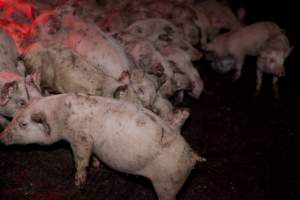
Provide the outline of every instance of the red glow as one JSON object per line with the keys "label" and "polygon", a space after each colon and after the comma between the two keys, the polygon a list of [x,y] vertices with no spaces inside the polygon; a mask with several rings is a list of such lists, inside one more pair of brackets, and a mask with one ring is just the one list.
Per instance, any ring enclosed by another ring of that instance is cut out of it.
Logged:
{"label": "red glow", "polygon": [[26,38],[26,34],[27,36],[30,32],[31,26],[15,22],[7,20],[8,19],[1,19],[0,17],[0,27],[5,30],[9,32],[14,37],[15,33],[16,34],[19,36],[17,37]]}
{"label": "red glow", "polygon": [[32,22],[34,19],[34,10],[33,5],[23,0],[0,0],[0,28],[6,31],[10,34],[17,44],[23,39],[29,37],[30,35],[31,26]]}
{"label": "red glow", "polygon": [[3,10],[4,8],[4,12],[6,15],[6,17],[9,17],[16,12],[18,12],[24,14],[28,19],[32,20],[34,19],[33,10],[33,6],[29,3],[26,2],[22,0],[0,0],[0,6]]}

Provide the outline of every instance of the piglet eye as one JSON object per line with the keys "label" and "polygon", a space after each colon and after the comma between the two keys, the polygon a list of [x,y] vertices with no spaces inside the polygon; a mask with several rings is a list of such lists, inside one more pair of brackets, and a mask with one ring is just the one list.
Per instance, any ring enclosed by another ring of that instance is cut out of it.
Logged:
{"label": "piglet eye", "polygon": [[23,128],[27,126],[27,123],[25,122],[20,122],[19,125],[22,129]]}
{"label": "piglet eye", "polygon": [[138,92],[140,95],[144,95],[144,93],[143,89],[139,88],[138,91]]}
{"label": "piglet eye", "polygon": [[19,100],[18,103],[20,106],[24,106],[26,104],[25,100]]}

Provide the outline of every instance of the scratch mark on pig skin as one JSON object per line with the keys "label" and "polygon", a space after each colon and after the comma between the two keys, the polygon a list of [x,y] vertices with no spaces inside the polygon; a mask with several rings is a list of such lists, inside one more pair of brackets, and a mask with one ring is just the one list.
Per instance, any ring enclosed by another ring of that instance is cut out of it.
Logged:
{"label": "scratch mark on pig skin", "polygon": [[146,122],[143,118],[139,118],[136,120],[137,126],[141,127],[145,125],[146,123]]}
{"label": "scratch mark on pig skin", "polygon": [[152,121],[156,123],[158,121],[154,118],[156,117],[154,117],[148,113],[146,111],[145,113]]}
{"label": "scratch mark on pig skin", "polygon": [[165,148],[167,147],[172,143],[166,140],[168,139],[165,137],[165,131],[163,127],[161,130],[161,135],[160,142],[162,146],[162,148]]}
{"label": "scratch mark on pig skin", "polygon": [[83,142],[88,142],[87,138],[85,137],[87,136],[80,136],[80,140]]}
{"label": "scratch mark on pig skin", "polygon": [[65,102],[65,106],[69,109],[73,108],[72,107],[72,106],[71,102]]}
{"label": "scratch mark on pig skin", "polygon": [[86,98],[86,100],[90,102],[92,106],[93,105],[94,105],[98,103],[96,99],[94,97],[93,99],[91,95],[87,95]]}
{"label": "scratch mark on pig skin", "polygon": [[161,139],[160,140],[163,145],[164,132],[164,129],[162,127],[161,134]]}

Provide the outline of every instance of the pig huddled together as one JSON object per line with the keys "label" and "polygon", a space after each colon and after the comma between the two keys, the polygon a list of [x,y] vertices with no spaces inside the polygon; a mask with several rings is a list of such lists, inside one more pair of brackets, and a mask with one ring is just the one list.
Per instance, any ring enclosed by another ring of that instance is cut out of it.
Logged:
{"label": "pig huddled together", "polygon": [[[13,11],[0,13],[7,18],[1,22],[1,69],[0,73],[1,89],[1,122],[5,129],[1,134],[0,139],[5,144],[51,144],[60,140],[65,140],[70,143],[76,167],[75,184],[82,187],[86,180],[86,169],[92,154],[95,162],[102,161],[112,168],[122,172],[144,176],[150,179],[159,198],[164,199],[175,199],[178,192],[197,162],[205,160],[195,153],[180,134],[180,129],[190,114],[187,108],[175,108],[169,98],[179,93],[182,101],[184,91],[188,91],[192,97],[199,98],[203,89],[203,81],[191,62],[200,59],[203,55],[192,44],[190,40],[172,23],[164,19],[158,18],[139,20],[113,33],[105,33],[100,25],[99,16],[105,11],[99,7],[89,6],[79,9],[84,1],[66,1],[62,4],[47,6],[39,4],[31,4],[24,1],[4,1],[2,6]],[[14,118],[10,123],[7,118]],[[33,14],[33,10],[39,10]],[[95,8],[99,9],[96,13]]]}
{"label": "pig huddled together", "polygon": [[[245,11],[242,7],[235,15],[231,8],[214,0],[206,0],[201,2],[172,0],[158,1],[120,1],[72,0],[42,1],[34,0],[30,2],[17,1],[3,1],[0,5],[5,9],[0,14],[0,62],[0,123],[7,128],[0,134],[0,140],[5,144],[51,144],[60,140],[65,140],[70,143],[73,153],[76,166],[75,185],[82,186],[86,180],[86,171],[91,155],[96,162],[102,161],[112,168],[122,172],[144,176],[150,179],[159,198],[163,200],[174,199],[197,161],[206,160],[195,153],[180,134],[182,126],[191,113],[188,108],[175,106],[170,99],[174,97],[179,103],[183,101],[185,92],[194,99],[199,99],[204,89],[204,83],[193,62],[202,59],[203,55],[208,53],[212,54],[212,67],[224,73],[232,69],[236,70],[235,79],[239,79],[246,54],[257,56],[257,92],[261,89],[262,73],[270,73],[274,75],[274,83],[285,74],[283,64],[290,51],[288,39],[276,24],[269,22],[261,22],[244,26],[243,19]],[[220,34],[224,29],[229,32]],[[14,118],[10,123],[7,118]]]}

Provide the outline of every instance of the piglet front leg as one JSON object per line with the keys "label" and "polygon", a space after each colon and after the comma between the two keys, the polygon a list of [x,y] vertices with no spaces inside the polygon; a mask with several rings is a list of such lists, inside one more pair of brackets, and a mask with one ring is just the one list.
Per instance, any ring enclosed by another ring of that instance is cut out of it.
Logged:
{"label": "piglet front leg", "polygon": [[241,75],[242,69],[244,62],[244,56],[238,56],[236,60],[236,69],[233,79],[235,81],[239,80]]}
{"label": "piglet front leg", "polygon": [[101,165],[101,163],[99,159],[94,155],[92,157],[92,164],[91,162],[92,167],[93,167],[97,169],[99,169]]}
{"label": "piglet front leg", "polygon": [[259,70],[257,68],[256,73],[256,87],[255,96],[257,96],[260,92],[262,83],[263,73]]}
{"label": "piglet front leg", "polygon": [[81,187],[86,183],[87,174],[86,169],[88,167],[90,158],[92,153],[92,149],[93,143],[92,139],[88,136],[80,134],[76,134],[73,140],[75,140],[70,142],[73,153],[75,165],[76,166],[75,183],[76,186]]}
{"label": "piglet front leg", "polygon": [[277,99],[279,99],[279,94],[278,83],[278,79],[279,81],[278,77],[274,76],[273,77],[272,81],[273,89],[274,97]]}

